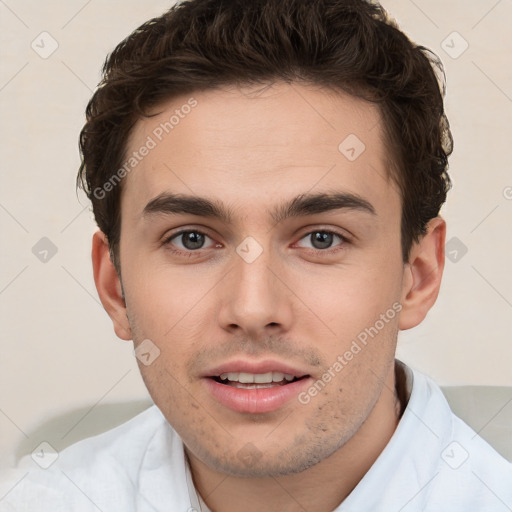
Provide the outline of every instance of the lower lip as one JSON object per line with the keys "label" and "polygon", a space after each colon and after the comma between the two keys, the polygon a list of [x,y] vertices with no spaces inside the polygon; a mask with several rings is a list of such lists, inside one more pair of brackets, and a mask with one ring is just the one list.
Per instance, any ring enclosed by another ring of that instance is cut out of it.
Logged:
{"label": "lower lip", "polygon": [[309,384],[311,378],[307,377],[291,383],[268,388],[250,389],[245,389],[219,383],[212,378],[205,378],[204,381],[210,393],[223,405],[237,412],[250,413],[263,413],[275,411],[292,399],[297,397],[301,390]]}

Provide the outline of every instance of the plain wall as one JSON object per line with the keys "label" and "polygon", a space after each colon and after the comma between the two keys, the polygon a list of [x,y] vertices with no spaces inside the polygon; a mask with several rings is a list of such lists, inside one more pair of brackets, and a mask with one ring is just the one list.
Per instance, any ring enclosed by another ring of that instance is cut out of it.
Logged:
{"label": "plain wall", "polygon": [[[84,119],[84,108],[97,83],[104,58],[122,38],[150,17],[161,14],[172,2],[159,0],[45,1],[12,0],[0,3],[1,67],[0,71],[1,153],[0,225],[2,234],[0,294],[2,345],[0,360],[0,447],[3,466],[12,462],[17,446],[29,443],[39,425],[72,409],[92,410],[107,403],[148,399],[130,343],[118,340],[95,292],[90,261],[91,237],[96,228],[86,199],[74,191],[79,160],[77,141]],[[456,146],[449,166],[454,185],[443,213],[448,225],[449,251],[458,250],[456,262],[447,260],[443,285],[437,303],[421,326],[400,335],[399,358],[445,385],[512,385],[510,323],[512,316],[512,273],[510,269],[512,246],[512,178],[510,157],[512,106],[511,34],[512,2],[504,1],[383,0],[383,4],[413,40],[432,49],[444,60],[447,78],[446,107]],[[44,263],[31,252],[38,242],[48,250],[42,238],[47,237],[58,251]],[[32,41],[41,52],[50,50],[52,42],[48,36],[38,36],[45,30],[58,42],[58,49],[45,60],[31,47]],[[464,53],[454,58],[464,47],[464,39],[469,46]],[[461,243],[468,249],[462,257]]]}

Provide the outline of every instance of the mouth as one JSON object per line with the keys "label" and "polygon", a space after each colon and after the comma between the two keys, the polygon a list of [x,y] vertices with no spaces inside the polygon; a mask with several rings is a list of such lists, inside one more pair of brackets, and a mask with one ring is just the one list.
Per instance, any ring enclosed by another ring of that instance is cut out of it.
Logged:
{"label": "mouth", "polygon": [[297,398],[299,393],[312,383],[312,377],[303,371],[275,362],[252,363],[240,361],[222,366],[210,371],[202,380],[207,391],[217,403],[236,412],[255,414],[265,413],[275,411],[283,407]]}
{"label": "mouth", "polygon": [[210,377],[217,383],[241,389],[266,389],[278,386],[284,386],[302,379],[309,377],[309,375],[305,375],[298,377],[290,374],[279,372],[271,372],[255,374],[244,372],[227,372],[218,376]]}

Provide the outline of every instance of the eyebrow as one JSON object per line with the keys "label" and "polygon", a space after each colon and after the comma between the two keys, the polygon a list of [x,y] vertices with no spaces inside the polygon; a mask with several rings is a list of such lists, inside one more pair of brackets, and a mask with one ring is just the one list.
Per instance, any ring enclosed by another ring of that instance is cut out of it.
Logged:
{"label": "eyebrow", "polygon": [[[290,218],[313,215],[335,210],[354,210],[376,215],[375,209],[370,202],[355,194],[337,192],[331,193],[302,194],[268,212],[271,218],[278,223]],[[218,219],[227,224],[232,224],[235,217],[235,212],[221,202],[203,197],[191,195],[167,193],[162,193],[147,203],[141,216],[146,217],[162,214],[170,214],[174,215],[187,214],[209,218]]]}

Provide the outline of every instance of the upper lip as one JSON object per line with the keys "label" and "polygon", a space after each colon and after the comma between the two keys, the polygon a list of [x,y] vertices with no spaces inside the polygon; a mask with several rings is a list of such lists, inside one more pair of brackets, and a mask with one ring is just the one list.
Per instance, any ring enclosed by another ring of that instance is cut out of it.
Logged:
{"label": "upper lip", "polygon": [[278,372],[296,377],[302,377],[308,375],[308,372],[302,370],[285,363],[273,360],[252,361],[246,360],[235,360],[223,363],[210,369],[205,372],[204,377],[217,377],[225,373],[239,373],[262,374],[272,372]]}

